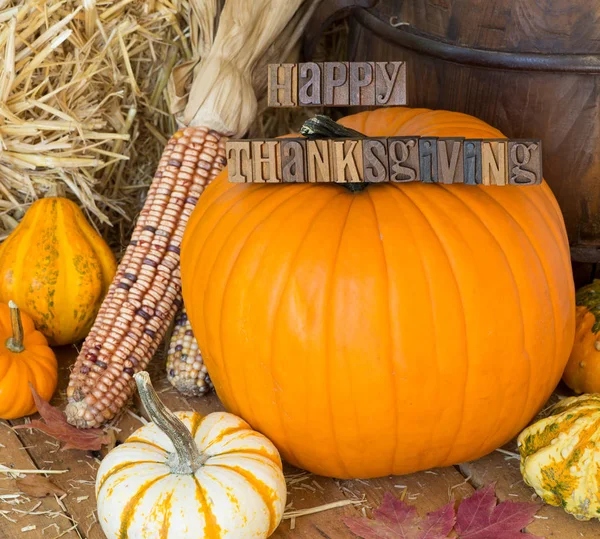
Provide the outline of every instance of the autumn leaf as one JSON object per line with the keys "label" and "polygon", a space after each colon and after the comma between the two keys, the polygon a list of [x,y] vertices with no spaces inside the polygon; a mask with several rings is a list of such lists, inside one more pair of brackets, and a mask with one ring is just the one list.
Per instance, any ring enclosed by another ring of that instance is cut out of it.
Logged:
{"label": "autumn leaf", "polygon": [[48,479],[39,475],[28,475],[25,477],[16,479],[16,485],[23,494],[32,497],[41,498],[53,495],[61,496],[66,493]]}
{"label": "autumn leaf", "polygon": [[423,518],[419,517],[415,508],[398,499],[390,493],[386,493],[382,504],[373,511],[373,519],[359,518],[345,518],[344,523],[354,534],[365,539],[445,539],[454,526],[455,519],[453,503],[451,503],[434,512],[428,514]]}
{"label": "autumn leaf", "polygon": [[541,508],[540,504],[505,501],[497,505],[493,484],[475,492],[470,498],[463,500],[455,514],[454,503],[450,503],[422,518],[418,514],[416,508],[405,503],[389,493],[385,494],[382,504],[373,511],[373,518],[345,518],[344,523],[356,535],[365,539],[446,539],[453,529],[458,539],[544,539],[521,531],[525,527],[532,522],[535,514]]}
{"label": "autumn leaf", "polygon": [[457,514],[457,520],[455,529],[460,539],[543,539],[531,534],[524,534],[520,531],[533,521],[534,516],[541,506],[540,504],[505,501],[497,505],[494,490],[494,485],[490,484],[486,487],[475,492],[471,497],[466,499],[460,504]]}
{"label": "autumn leaf", "polygon": [[62,450],[74,449],[85,450],[100,450],[102,446],[111,442],[111,438],[101,429],[78,429],[68,423],[64,414],[59,410],[51,405],[39,396],[34,387],[30,383],[30,388],[39,413],[44,421],[34,420],[27,424],[20,425],[13,427],[16,429],[25,429],[34,428],[43,432],[61,442],[65,442]]}

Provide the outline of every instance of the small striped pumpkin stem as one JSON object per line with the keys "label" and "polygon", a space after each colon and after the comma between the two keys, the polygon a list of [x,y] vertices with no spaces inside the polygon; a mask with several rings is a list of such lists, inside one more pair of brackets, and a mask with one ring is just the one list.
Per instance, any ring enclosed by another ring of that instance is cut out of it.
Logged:
{"label": "small striped pumpkin stem", "polygon": [[132,375],[146,368],[164,336],[177,310],[181,306],[180,247],[187,221],[204,189],[225,166],[225,138],[216,132],[202,127],[189,127],[177,132],[169,141],[163,153],[130,242],[92,328],[74,365],[67,390],[68,402],[65,412],[70,423],[80,428],[98,427],[116,416],[132,395],[135,383]]}
{"label": "small striped pumpkin stem", "polygon": [[212,390],[213,386],[205,365],[197,342],[195,338],[184,306],[176,316],[174,326],[169,345],[166,367],[168,380],[179,392],[187,396],[200,396]]}
{"label": "small striped pumpkin stem", "polygon": [[174,474],[194,474],[208,458],[202,455],[190,432],[179,418],[166,407],[159,398],[151,383],[149,375],[145,370],[134,375],[141,401],[151,419],[170,440],[176,450],[168,456],[166,463]]}

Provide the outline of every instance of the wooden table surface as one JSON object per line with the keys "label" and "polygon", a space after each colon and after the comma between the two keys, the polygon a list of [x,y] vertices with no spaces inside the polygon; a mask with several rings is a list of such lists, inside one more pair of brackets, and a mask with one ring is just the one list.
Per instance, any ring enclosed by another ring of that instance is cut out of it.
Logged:
{"label": "wooden table surface", "polygon": [[[437,509],[452,499],[459,500],[471,494],[475,489],[496,481],[499,500],[527,501],[533,499],[534,493],[522,482],[517,458],[496,451],[477,461],[403,476],[368,480],[335,480],[311,475],[289,467],[285,469],[288,480],[288,511],[315,507],[338,501],[355,500],[360,503],[283,521],[273,537],[278,539],[289,538],[333,539],[353,537],[342,521],[342,517],[369,515],[372,508],[378,505],[387,490],[399,497],[406,489],[405,500],[416,507],[420,514]],[[26,539],[106,539],[97,521],[94,488],[95,477],[102,455],[81,451],[60,451],[58,443],[41,432],[30,430],[15,430],[10,427],[25,421],[0,421],[0,464],[17,469],[69,470],[62,474],[48,477],[67,494],[63,497],[29,498],[20,494],[12,478],[0,473],[0,539],[22,537]],[[580,522],[558,508],[544,506],[527,530],[538,536],[565,539],[600,538],[600,521]],[[149,368],[155,386],[164,402],[173,410],[196,410],[203,414],[223,408],[214,394],[194,399],[186,399],[174,390],[166,379],[163,362],[156,358]],[[58,350],[60,365],[59,389],[53,401],[58,407],[64,405],[69,369],[74,357],[74,349]],[[135,417],[142,413],[134,408],[133,414],[127,413],[115,424],[117,439],[122,441],[142,423]],[[515,451],[514,443],[506,446],[509,451]]]}

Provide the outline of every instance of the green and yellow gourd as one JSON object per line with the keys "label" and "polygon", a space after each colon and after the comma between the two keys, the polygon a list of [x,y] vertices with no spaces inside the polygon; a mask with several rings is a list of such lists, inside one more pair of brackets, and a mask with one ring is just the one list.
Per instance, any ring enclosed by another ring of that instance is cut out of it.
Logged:
{"label": "green and yellow gourd", "polygon": [[518,437],[518,444],[521,457],[521,472],[526,483],[548,504],[560,507],[580,520],[589,520],[593,518],[600,518],[600,394],[587,394],[577,397],[567,398],[558,403],[549,411],[550,415],[526,428]]}
{"label": "green and yellow gourd", "polygon": [[116,260],[109,247],[88,222],[77,205],[63,196],[49,196],[33,203],[19,224],[0,247],[0,302],[5,303],[12,299],[34,321],[36,329],[45,335],[51,345],[64,345],[77,342],[87,335],[108,289],[116,270]]}

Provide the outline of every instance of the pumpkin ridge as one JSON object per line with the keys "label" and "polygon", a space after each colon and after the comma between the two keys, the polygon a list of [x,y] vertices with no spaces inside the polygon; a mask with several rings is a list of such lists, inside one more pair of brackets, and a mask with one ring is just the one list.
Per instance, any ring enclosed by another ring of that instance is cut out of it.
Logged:
{"label": "pumpkin ridge", "polygon": [[[223,248],[230,238],[238,231],[242,229],[241,224],[244,220],[250,214],[265,201],[272,198],[277,194],[277,190],[266,191],[254,188],[253,193],[257,193],[263,196],[256,200],[241,219],[237,221],[236,226],[233,226],[217,250],[215,250],[211,268],[208,271],[208,278],[210,279]],[[230,378],[230,374],[226,361],[223,361],[223,342],[219,337],[219,346],[221,362],[224,370],[224,383],[230,387],[228,393],[232,401],[234,411],[241,409],[238,403],[237,393],[232,388]],[[240,191],[239,197],[230,205],[228,205],[228,212],[230,212],[239,204],[244,204],[243,192]],[[197,271],[197,266],[203,258],[202,254],[206,247],[207,243],[205,240],[200,251],[199,250],[194,270]],[[231,271],[229,271],[224,284],[225,290],[231,277]],[[217,229],[220,223],[216,222],[213,226],[211,231],[207,238]],[[219,322],[221,331],[223,324],[223,318],[220,314]],[[206,335],[206,325],[202,334]],[[209,356],[206,355],[205,360],[210,361]],[[304,191],[311,187],[307,185]],[[239,256],[239,252],[235,259],[237,260]],[[293,196],[291,193],[287,198]],[[204,318],[202,319],[206,320],[206,312]],[[246,238],[251,234],[247,233]],[[218,386],[214,387],[218,390]]]}
{"label": "pumpkin ridge", "polygon": [[234,472],[243,477],[255,492],[259,495],[266,507],[269,514],[269,522],[270,520],[269,530],[266,536],[270,536],[275,530],[278,525],[276,511],[274,506],[274,502],[277,498],[276,492],[253,474],[247,470],[238,466],[233,466],[226,464],[217,464],[214,466],[227,469]]}
{"label": "pumpkin ridge", "polygon": [[[510,209],[505,206],[494,199],[494,201],[499,203],[510,216],[513,220],[518,228],[523,232],[523,236],[530,245],[533,253],[538,261],[544,277],[545,284],[552,309],[549,309],[552,317],[555,330],[552,335],[553,343],[551,349],[555,351],[552,357],[552,363],[554,366],[557,362],[557,357],[560,340],[556,337],[564,334],[565,328],[558,327],[558,320],[555,313],[559,311],[555,294],[555,289],[552,274],[549,270],[544,262],[544,258],[540,253],[540,249],[536,241],[538,237],[535,233],[530,234],[523,223],[516,219]],[[523,195],[521,190],[516,191],[524,205],[532,208],[526,213],[529,215],[533,213],[537,214],[540,220],[544,222],[548,221],[545,216],[539,209],[540,204],[534,204],[532,200]],[[560,379],[560,375],[555,381],[549,380],[551,386],[550,390],[556,387]],[[550,229],[555,241],[559,246],[561,243],[561,238],[557,238],[551,227]],[[545,372],[552,372],[553,368],[548,368]],[[486,192],[487,197],[492,197],[492,194]],[[562,365],[561,371],[561,375],[566,363]],[[531,187],[535,189],[536,185]]]}
{"label": "pumpkin ridge", "polygon": [[150,480],[143,484],[129,500],[126,504],[121,515],[121,523],[119,531],[119,535],[120,539],[129,539],[128,530],[135,515],[135,509],[141,501],[148,490],[154,485],[163,479],[169,476],[171,474],[165,474]]}
{"label": "pumpkin ridge", "polygon": [[204,489],[195,474],[191,474],[196,486],[196,499],[203,514],[205,523],[204,530],[204,539],[219,539],[222,537],[221,528],[212,509],[212,503],[208,498]]}
{"label": "pumpkin ridge", "polygon": [[[444,190],[464,207],[466,213],[468,213],[481,224],[482,228],[486,231],[492,242],[497,245],[507,269],[507,273],[510,278],[518,307],[518,311],[520,315],[520,327],[524,328],[524,323],[525,319],[524,315],[521,295],[517,280],[512,266],[506,254],[505,246],[500,243],[497,237],[490,228],[483,217],[479,214],[474,205],[468,205],[463,198],[453,190],[444,185],[440,185]],[[528,373],[528,379],[527,390],[525,396],[525,406],[521,408],[521,417],[519,423],[523,420],[523,413],[528,408],[527,404],[531,395],[532,371],[530,355],[526,347],[525,331],[523,330],[521,334],[522,348],[527,361]],[[531,246],[529,239],[519,225],[500,203],[485,190],[480,191],[486,196],[492,199],[494,205],[498,207],[499,211],[508,216],[522,234],[525,240]],[[502,398],[500,408],[498,412],[495,425],[490,432],[495,433],[503,417],[503,410],[508,399]],[[480,453],[489,439],[481,438],[477,453]],[[444,213],[443,209],[440,205],[436,205],[439,212]]]}
{"label": "pumpkin ridge", "polygon": [[110,469],[107,473],[97,484],[96,491],[98,494],[105,484],[108,479],[115,475],[123,470],[136,466],[140,464],[164,464],[164,462],[156,461],[141,460],[137,461],[130,461],[117,465]]}
{"label": "pumpkin ridge", "polygon": [[218,435],[213,438],[206,446],[204,446],[202,451],[203,453],[215,444],[220,443],[225,437],[230,435],[235,434],[244,430],[250,430],[245,426],[240,426],[226,428],[220,431]]}
{"label": "pumpkin ridge", "polygon": [[[418,213],[429,228],[439,249],[443,254],[448,263],[460,304],[462,317],[462,324],[465,346],[465,372],[464,376],[465,388],[468,384],[469,374],[469,355],[467,321],[465,315],[463,294],[452,262],[436,229],[419,204],[408,193],[409,189],[404,189],[399,185],[395,185],[396,189],[392,193],[392,198],[398,207],[399,212],[402,208],[398,200],[403,198]],[[428,302],[431,306],[434,295],[431,284],[431,273],[424,262],[418,237],[408,219],[405,222],[405,230],[409,231],[416,249],[419,254],[419,264],[426,278],[429,297]],[[454,437],[457,440],[464,425],[464,415],[465,401],[461,401],[460,419]],[[439,387],[440,373],[437,340],[433,338],[433,344],[435,348],[437,371],[436,380]],[[435,332],[436,325],[434,312],[430,308],[429,315],[431,326]],[[453,444],[448,444],[447,454],[439,461],[445,463],[453,449]],[[430,438],[433,439],[433,433],[430,428]]]}
{"label": "pumpkin ridge", "polygon": [[162,447],[155,443],[143,438],[135,436],[129,436],[126,441],[129,443],[137,443],[144,444],[159,450],[163,453],[167,453],[167,451]]}
{"label": "pumpkin ridge", "polygon": [[[291,190],[284,195],[283,189],[279,194],[277,189],[272,189],[268,192],[250,208],[248,210],[241,220],[237,221],[237,226],[231,229],[222,243],[213,261],[213,266],[210,270],[209,276],[212,275],[213,268],[226,243],[242,228],[242,224],[244,220],[250,218],[255,211],[269,200],[275,199],[277,203],[269,212],[267,215],[262,217],[251,230],[248,230],[236,254],[234,259],[230,264],[230,268],[225,278],[224,287],[225,292],[232,277],[232,273],[231,269],[239,258],[252,234],[279,208],[287,203],[290,199],[299,198],[302,193],[310,192],[310,185],[305,185],[304,189],[300,189],[295,193]],[[244,377],[246,400],[248,404],[248,413],[246,418],[250,424],[256,424],[254,411],[250,397],[250,393],[247,388],[247,379]],[[228,379],[228,372],[227,361],[224,361],[222,331],[225,321],[222,314],[222,309],[219,318],[220,330],[219,347],[221,359],[225,367],[225,374]],[[230,212],[240,201],[237,201],[234,205],[228,208]],[[236,401],[236,410],[241,409]]]}
{"label": "pumpkin ridge", "polygon": [[277,466],[281,466],[281,459],[277,455],[273,454],[268,451],[264,449],[250,448],[240,448],[227,451],[220,452],[217,456],[228,456],[237,455],[241,456],[248,455],[254,455],[262,457],[268,460]]}
{"label": "pumpkin ridge", "polygon": [[195,412],[192,421],[190,430],[192,438],[196,438],[195,437],[205,417],[207,417]]}
{"label": "pumpkin ridge", "polygon": [[[274,339],[276,335],[275,328],[279,319],[278,315],[282,305],[283,299],[288,290],[289,284],[294,272],[295,262],[305,244],[306,240],[322,212],[335,200],[348,194],[344,191],[340,190],[325,200],[319,208],[315,210],[302,237],[299,241],[295,252],[291,254],[289,261],[289,270],[280,287],[280,291],[277,300],[277,304],[274,311],[270,342],[270,361],[269,365],[272,381],[276,383],[274,374],[273,361]],[[286,441],[286,451],[295,461],[300,462],[297,458],[294,451],[290,447],[290,436],[280,412],[278,415]],[[276,406],[281,409],[282,405],[278,393],[275,393]],[[304,202],[303,200],[298,200],[298,206],[302,206]],[[349,205],[348,212],[352,203],[352,201]],[[288,215],[293,213],[289,210]],[[259,265],[256,272],[259,272]],[[305,389],[308,390],[308,384]],[[334,423],[332,420],[332,427]],[[333,437],[335,441],[335,434]]]}
{"label": "pumpkin ridge", "polygon": [[392,324],[392,318],[391,309],[392,301],[390,296],[391,290],[389,263],[385,245],[381,239],[383,232],[381,228],[381,221],[377,210],[377,206],[370,190],[367,190],[367,195],[373,209],[374,218],[382,257],[385,270],[385,282],[387,301],[387,308],[388,330],[386,333],[388,342],[388,358],[389,378],[392,390],[393,399],[394,427],[394,446],[392,452],[392,460],[390,469],[393,469],[398,456],[399,442],[398,438],[399,428],[399,404],[395,386],[394,378],[392,374],[395,370],[394,361],[396,349],[394,341],[389,330]]}

